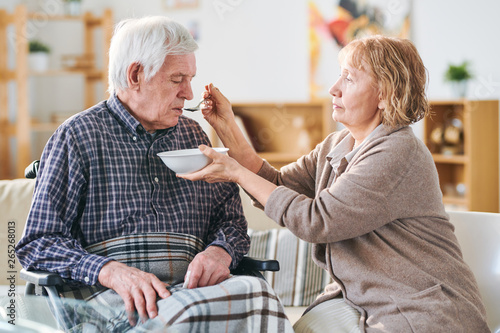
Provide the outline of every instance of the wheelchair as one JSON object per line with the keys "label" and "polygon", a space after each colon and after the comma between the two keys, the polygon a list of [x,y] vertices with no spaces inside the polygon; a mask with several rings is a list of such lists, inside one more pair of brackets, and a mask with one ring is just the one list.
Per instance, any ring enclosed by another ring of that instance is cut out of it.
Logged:
{"label": "wheelchair", "polygon": [[[58,288],[63,286],[67,282],[61,276],[56,273],[36,270],[31,270],[21,269],[20,276],[26,283],[25,296],[41,296],[48,297],[50,302],[55,310],[54,316],[57,322],[61,322],[63,313],[59,313],[61,303]],[[279,271],[280,268],[278,260],[271,260],[267,259],[263,260],[245,256],[234,270],[230,270],[232,275],[247,275],[265,279],[262,272],[269,271]],[[34,160],[25,170],[25,177],[31,179],[36,178],[40,164],[39,160]]]}

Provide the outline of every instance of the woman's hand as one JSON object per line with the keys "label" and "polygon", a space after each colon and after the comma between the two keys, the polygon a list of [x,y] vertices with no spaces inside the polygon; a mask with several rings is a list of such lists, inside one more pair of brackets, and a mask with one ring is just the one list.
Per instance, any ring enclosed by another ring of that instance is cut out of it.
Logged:
{"label": "woman's hand", "polygon": [[[224,146],[230,149],[228,155],[235,159],[240,165],[252,172],[257,173],[263,164],[263,160],[258,156],[253,148],[247,140],[238,126],[235,120],[235,116],[229,101],[212,83],[205,87],[206,90],[203,94],[203,98],[207,100],[203,104],[201,109],[204,117],[215,130],[218,136],[221,140]],[[209,181],[210,177],[215,175],[209,176],[205,174],[203,180]],[[233,180],[217,180],[215,179],[210,182],[219,181],[235,181]],[[200,177],[201,173],[195,173],[196,177]]]}
{"label": "woman's hand", "polygon": [[246,169],[239,164],[236,160],[224,154],[216,152],[215,150],[205,145],[200,145],[199,148],[202,153],[214,161],[206,167],[196,172],[188,174],[177,175],[177,177],[187,179],[192,181],[201,180],[211,183],[220,182],[234,182],[238,183],[241,175]]}
{"label": "woman's hand", "polygon": [[232,110],[231,104],[227,98],[220,92],[218,88],[214,87],[212,83],[208,84],[210,85],[205,86],[205,90],[202,96],[206,101],[202,104],[201,110],[204,117],[209,123],[213,127],[217,130],[223,126],[228,126],[226,125],[234,121],[234,114]]}
{"label": "woman's hand", "polygon": [[[229,156],[219,153],[209,147],[201,144],[199,147],[203,154],[211,158],[213,162],[204,168],[196,172],[188,174],[178,174],[177,177],[193,181],[202,180],[209,183],[222,182],[234,182],[238,184],[264,206],[265,206],[270,195],[278,186],[259,176],[250,170],[240,164],[234,159]],[[261,162],[262,160],[256,155]]]}

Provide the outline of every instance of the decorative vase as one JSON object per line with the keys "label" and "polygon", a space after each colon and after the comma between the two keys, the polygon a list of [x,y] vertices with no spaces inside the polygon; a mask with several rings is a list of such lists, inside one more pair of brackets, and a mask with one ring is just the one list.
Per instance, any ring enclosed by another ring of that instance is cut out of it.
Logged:
{"label": "decorative vase", "polygon": [[451,86],[452,92],[454,97],[459,98],[465,98],[467,90],[467,86],[468,82],[467,80],[463,80],[459,81],[455,81],[451,82]]}
{"label": "decorative vase", "polygon": [[33,53],[29,53],[28,59],[29,63],[29,67],[32,71],[39,72],[47,71],[49,67],[49,54],[45,52],[31,52]]}

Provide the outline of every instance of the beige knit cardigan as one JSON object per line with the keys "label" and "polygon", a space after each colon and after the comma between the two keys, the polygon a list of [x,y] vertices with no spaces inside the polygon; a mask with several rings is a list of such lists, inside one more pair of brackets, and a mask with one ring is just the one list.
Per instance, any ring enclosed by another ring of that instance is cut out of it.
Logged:
{"label": "beige knit cardigan", "polygon": [[361,312],[360,328],[368,332],[489,332],[486,322],[484,309],[474,276],[463,260],[458,242],[443,206],[437,171],[430,153],[409,127],[394,129],[380,125],[349,161],[344,158],[352,149],[354,140],[347,130],[332,133],[310,153],[278,171],[265,162],[258,174],[280,186],[269,196],[265,209],[268,216],[303,240],[314,243],[314,261],[328,272],[334,281],[317,300],[315,304],[342,294],[347,303]]}

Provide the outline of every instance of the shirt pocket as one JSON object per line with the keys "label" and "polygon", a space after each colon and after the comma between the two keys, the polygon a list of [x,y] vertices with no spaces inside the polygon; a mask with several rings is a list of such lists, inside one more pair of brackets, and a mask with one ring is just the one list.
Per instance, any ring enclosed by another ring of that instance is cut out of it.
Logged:
{"label": "shirt pocket", "polygon": [[459,324],[459,318],[457,314],[457,310],[455,305],[445,293],[441,284],[439,284],[414,294],[404,295],[393,295],[391,297],[401,314],[408,322],[413,332],[461,332],[463,331]]}

